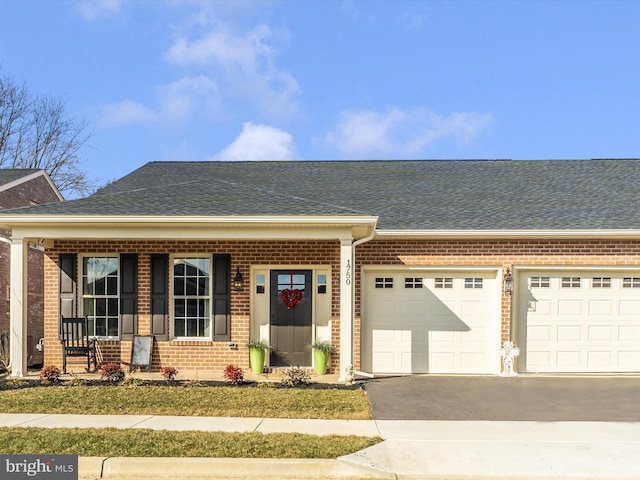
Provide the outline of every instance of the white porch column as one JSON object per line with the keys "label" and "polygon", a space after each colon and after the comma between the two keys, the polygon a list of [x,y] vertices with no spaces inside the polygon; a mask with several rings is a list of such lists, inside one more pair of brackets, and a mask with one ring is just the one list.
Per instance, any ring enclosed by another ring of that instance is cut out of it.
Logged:
{"label": "white porch column", "polygon": [[353,257],[352,238],[341,239],[340,258],[340,341],[339,381],[345,381],[345,375],[348,367],[353,365],[353,335],[354,331],[353,320],[353,288],[354,278]]}
{"label": "white porch column", "polygon": [[25,375],[27,370],[27,330],[26,326],[27,322],[27,297],[28,293],[27,282],[27,267],[28,243],[22,238],[12,238],[11,243],[10,288],[10,353],[11,377],[21,377]]}

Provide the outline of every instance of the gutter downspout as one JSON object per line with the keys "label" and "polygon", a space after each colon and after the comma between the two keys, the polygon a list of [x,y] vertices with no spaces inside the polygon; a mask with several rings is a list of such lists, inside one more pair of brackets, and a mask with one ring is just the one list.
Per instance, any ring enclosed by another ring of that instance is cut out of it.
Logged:
{"label": "gutter downspout", "polygon": [[[346,376],[347,382],[351,382],[355,379],[353,377],[356,375],[369,378],[373,378],[373,375],[368,373],[355,370],[354,365],[355,357],[354,359],[355,345],[355,329],[353,324],[355,321],[355,288],[352,297],[352,313],[351,317],[352,327],[352,339],[351,337],[352,346],[351,350],[352,354],[350,365],[350,372]],[[361,239],[354,241],[352,245],[352,256],[354,265],[355,265],[356,251],[356,247],[357,247],[372,240],[376,235],[375,228],[370,235]]]}

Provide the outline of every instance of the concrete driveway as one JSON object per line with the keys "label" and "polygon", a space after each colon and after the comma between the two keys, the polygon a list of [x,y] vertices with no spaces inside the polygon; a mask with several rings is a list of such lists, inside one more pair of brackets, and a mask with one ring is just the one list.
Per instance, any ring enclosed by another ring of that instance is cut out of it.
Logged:
{"label": "concrete driveway", "polygon": [[640,422],[640,377],[635,376],[611,377],[554,376],[520,375],[516,377],[482,376],[453,376],[414,375],[369,379],[363,382],[372,406],[373,418],[377,420],[506,421],[551,421]]}

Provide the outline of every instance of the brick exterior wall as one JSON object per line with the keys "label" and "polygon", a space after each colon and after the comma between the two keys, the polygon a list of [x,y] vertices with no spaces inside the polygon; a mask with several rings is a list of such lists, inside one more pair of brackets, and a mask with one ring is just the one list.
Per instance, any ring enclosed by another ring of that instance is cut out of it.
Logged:
{"label": "brick exterior wall", "polygon": [[[28,255],[28,287],[27,338],[27,359],[28,365],[38,365],[43,363],[43,353],[38,352],[35,346],[44,335],[44,323],[43,308],[44,300],[43,277],[43,255],[41,251],[30,248]],[[58,196],[44,176],[39,176],[30,180],[20,183],[13,187],[0,192],[0,209],[8,209],[38,204],[50,203],[59,201]],[[9,334],[10,325],[9,310],[10,268],[10,245],[4,242],[0,242],[0,334]],[[0,231],[0,237],[9,240],[11,235],[9,231]]]}
{"label": "brick exterior wall", "polygon": [[[115,242],[84,241],[56,241],[55,248],[47,250],[45,261],[45,364],[62,365],[62,355],[58,337],[58,255],[66,253],[90,254],[127,253],[138,253],[138,335],[148,335],[151,330],[150,301],[150,255],[155,254],[230,254],[232,260],[231,271],[233,277],[238,266],[245,280],[245,286],[241,292],[231,292],[231,342],[238,344],[238,349],[229,348],[228,342],[172,340],[155,342],[152,351],[152,370],[158,370],[163,366],[171,365],[180,370],[201,370],[221,372],[229,363],[249,369],[249,354],[245,345],[249,342],[250,305],[249,278],[251,265],[268,264],[292,266],[314,264],[331,266],[334,277],[332,281],[334,285],[339,284],[339,242],[322,241],[300,242],[292,241],[274,242],[208,241],[124,241]],[[98,341],[98,363],[117,362],[128,364],[131,358],[131,341],[104,341]],[[332,300],[332,342],[339,349],[339,293],[334,288]],[[83,359],[67,359],[70,365],[82,365]],[[337,367],[338,357],[332,358],[333,369]]]}
{"label": "brick exterior wall", "polygon": [[[249,338],[250,295],[248,286],[250,265],[303,265],[307,264],[330,265],[332,269],[332,342],[339,351],[339,274],[340,250],[338,241],[293,241],[271,242],[229,241],[127,241],[111,242],[89,241],[58,241],[53,249],[48,249],[45,258],[45,363],[61,365],[61,351],[57,339],[58,317],[58,255],[64,253],[135,253],[139,254],[138,275],[138,334],[150,334],[149,286],[150,272],[150,255],[157,253],[188,253],[198,254],[227,253],[232,255],[232,273],[239,267],[246,284],[242,292],[232,292],[231,315],[231,341],[238,345],[238,350],[230,349],[226,342],[160,341],[153,346],[152,368],[157,371],[161,366],[170,365],[183,370],[221,371],[230,363],[249,368],[248,352],[245,346]],[[378,265],[417,266],[513,268],[519,266],[640,266],[640,240],[441,240],[437,241],[393,240],[374,240],[358,247],[356,251],[355,290],[355,367],[359,369],[361,322],[360,314],[361,266]],[[130,363],[131,341],[100,341],[99,346],[99,361]],[[509,339],[511,298],[503,293],[501,304],[501,341]],[[332,359],[331,372],[337,372],[338,358],[335,354]]]}

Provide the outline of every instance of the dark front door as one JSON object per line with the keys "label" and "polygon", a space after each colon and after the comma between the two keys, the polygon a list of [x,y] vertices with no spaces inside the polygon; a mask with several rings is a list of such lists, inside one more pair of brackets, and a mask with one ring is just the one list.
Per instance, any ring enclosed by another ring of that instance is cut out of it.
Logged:
{"label": "dark front door", "polygon": [[271,298],[270,303],[270,330],[271,345],[274,349],[271,355],[271,366],[311,366],[311,351],[308,347],[312,339],[312,272],[308,270],[273,270],[270,275]]}

